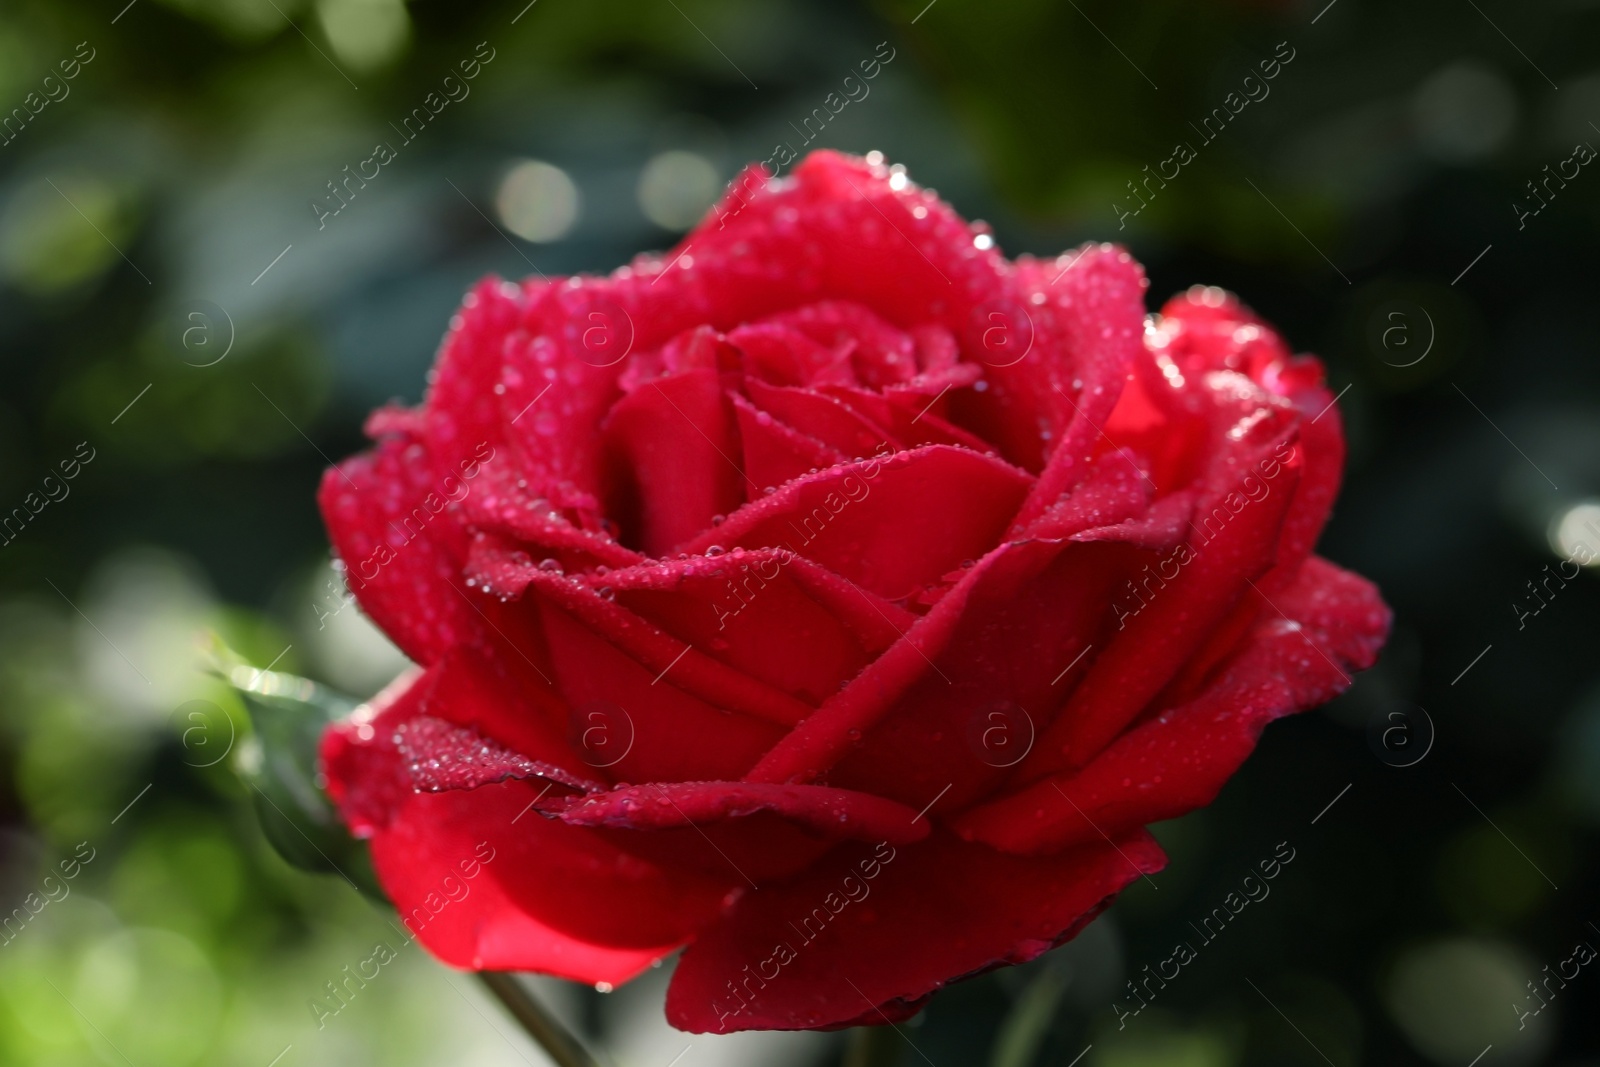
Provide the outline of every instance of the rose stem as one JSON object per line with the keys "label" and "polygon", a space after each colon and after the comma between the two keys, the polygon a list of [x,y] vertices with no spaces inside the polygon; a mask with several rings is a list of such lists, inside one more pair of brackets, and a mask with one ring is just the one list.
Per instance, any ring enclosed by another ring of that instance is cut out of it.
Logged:
{"label": "rose stem", "polygon": [[892,1026],[862,1026],[850,1030],[851,1038],[842,1067],[894,1067],[901,1062],[902,1040]]}
{"label": "rose stem", "polygon": [[599,1063],[583,1046],[531,993],[513,974],[506,972],[484,971],[477,974],[481,982],[501,1003],[552,1060],[561,1067],[600,1067]]}

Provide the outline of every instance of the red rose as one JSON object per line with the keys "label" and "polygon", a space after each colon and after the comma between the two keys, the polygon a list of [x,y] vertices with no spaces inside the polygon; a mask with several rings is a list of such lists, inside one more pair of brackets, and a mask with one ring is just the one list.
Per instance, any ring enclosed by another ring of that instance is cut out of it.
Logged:
{"label": "red rose", "polygon": [[1310,554],[1336,492],[1344,452],[1339,418],[1315,358],[1293,356],[1274,332],[1224,292],[1193,289],[1147,321],[1142,272],[1125,251],[1102,245],[1051,260],[1004,260],[988,235],[881,163],[817,152],[781,181],[754,169],[673,256],[644,258],[608,277],[478,285],[453,321],[421,409],[378,411],[368,426],[378,445],[325,476],[320,503],[356,598],[420,668],[324,739],[327,785],[410,929],[446,963],[618,984],[685,945],[666,1004],[672,1023],[690,1031],[834,1027],[906,1017],[947,981],[1031,958],[1069,938],[1163,855],[1143,827],[1209,803],[1271,719],[1324,702],[1374,660],[1390,618],[1371,584]]}

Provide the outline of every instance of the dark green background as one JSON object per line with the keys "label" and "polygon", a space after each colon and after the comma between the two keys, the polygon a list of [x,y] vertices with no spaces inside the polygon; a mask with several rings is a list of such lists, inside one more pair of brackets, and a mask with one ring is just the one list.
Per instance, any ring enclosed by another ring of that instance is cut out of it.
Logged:
{"label": "dark green background", "polygon": [[[1523,986],[1585,939],[1600,947],[1594,843],[1600,812],[1600,597],[1589,569],[1519,627],[1515,606],[1557,557],[1550,524],[1600,492],[1600,348],[1595,338],[1600,173],[1588,166],[1519,230],[1523,184],[1600,136],[1600,8],[1474,0],[1271,4],[941,1],[887,4],[560,0],[486,5],[418,0],[11,0],[0,14],[0,108],[17,106],[84,40],[96,57],[0,154],[0,510],[18,505],[85,440],[96,457],[0,554],[0,904],[16,906],[82,840],[96,858],[0,952],[0,1062],[226,1064],[362,1063],[520,1063],[469,983],[409,954],[321,1032],[305,1001],[390,929],[343,881],[293,872],[266,846],[242,787],[214,754],[251,755],[239,706],[199,671],[209,631],[248,657],[368,695],[395,663],[348,611],[317,628],[328,555],[311,496],[325,459],[355,451],[365,410],[394,396],[414,402],[449,314],[475,277],[607,270],[678,235],[648,220],[634,195],[645,163],[666,150],[695,153],[725,182],[745,160],[765,158],[883,40],[896,56],[817,141],[853,151],[880,149],[970,217],[989,220],[1004,251],[1051,254],[1085,240],[1124,240],[1150,271],[1154,302],[1197,282],[1230,287],[1327,365],[1351,438],[1347,480],[1322,551],[1377,581],[1397,613],[1384,661],[1330,708],[1277,724],[1214,808],[1158,829],[1173,858],[1154,886],[1136,883],[1103,924],[1051,959],[950,989],[910,1028],[903,1063],[986,1064],[1003,1026],[1002,1064],[1066,1064],[1089,1044],[1085,1067],[1466,1063],[1492,1043],[1481,1064],[1600,1063],[1600,977],[1585,971],[1519,1031]],[[1124,1031],[1110,1008],[1122,975],[1170,955],[1172,944],[1284,839],[1296,861]],[[481,40],[496,51],[463,102],[451,105],[324,230],[307,205],[346,164],[355,164]],[[529,157],[561,167],[581,193],[582,213],[566,238],[534,245],[496,229],[495,190],[510,166]],[[1124,230],[1113,205],[1146,164],[1153,166],[1283,41],[1296,57]],[[626,1035],[658,1007],[629,992],[564,1001],[622,1062],[666,1065],[688,1038]],[[1415,753],[1425,744],[1422,708],[1437,733],[1425,759],[1403,770],[1380,761],[1368,728],[1408,722]],[[212,700],[233,714],[189,720],[190,700]],[[826,1042],[785,1046],[797,1057],[838,1055]]]}

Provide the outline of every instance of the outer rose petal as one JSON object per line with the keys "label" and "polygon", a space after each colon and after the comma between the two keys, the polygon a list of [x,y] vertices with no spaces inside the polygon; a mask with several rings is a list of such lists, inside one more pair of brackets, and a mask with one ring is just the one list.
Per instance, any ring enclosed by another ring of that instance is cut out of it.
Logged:
{"label": "outer rose petal", "polygon": [[1097,249],[1085,249],[1063,269],[1025,259],[1017,264],[1018,286],[1024,290],[1038,331],[1052,326],[1053,341],[1068,358],[1041,359],[1031,365],[1027,357],[1015,365],[987,372],[1001,382],[994,391],[1002,397],[1028,392],[1043,399],[1048,458],[1030,497],[1015,519],[1015,528],[1021,529],[1085,476],[1087,461],[1104,440],[1102,429],[1123,388],[1130,362],[1141,353],[1144,316],[1143,295],[1148,283],[1141,268],[1126,251],[1106,244]]}
{"label": "outer rose petal", "polygon": [[[1061,714],[1022,768],[1029,778],[1070,766],[1082,766],[1122,732],[1203,644],[1212,629],[1274,561],[1281,521],[1292,496],[1283,490],[1254,501],[1238,493],[1226,494],[1245,502],[1238,514],[1208,538],[1196,529],[1190,543],[1190,555],[1177,572],[1151,599],[1126,621],[1119,617],[1119,628],[1112,642],[1097,658]],[[1223,469],[1228,472],[1249,471],[1258,456],[1254,448]],[[1286,463],[1279,479],[1298,479],[1298,467]],[[1220,492],[1202,503],[1201,509],[1225,498]],[[1272,453],[1271,442],[1259,453]]]}
{"label": "outer rose petal", "polygon": [[438,792],[461,789],[468,790],[510,779],[538,778],[573,789],[587,792],[603,789],[603,785],[554,764],[533,760],[494,741],[470,727],[457,726],[443,719],[423,715],[396,725],[394,734],[396,746],[409,773],[413,790],[421,792]]}
{"label": "outer rose petal", "polygon": [[[594,833],[528,814],[513,827],[512,823],[540,791],[526,782],[505,782],[467,792],[417,793],[393,816],[390,827],[372,838],[372,859],[385,889],[408,927],[444,962],[465,969],[532,970],[588,982],[623,983],[675,948],[715,915],[727,893],[727,885],[664,870],[616,848]],[[463,882],[462,862],[491,856],[465,898],[451,899]]]}
{"label": "outer rose petal", "polygon": [[1325,387],[1321,363],[1311,356],[1294,357],[1277,333],[1230,294],[1197,287],[1168,301],[1162,310],[1160,328],[1154,340],[1191,374],[1226,368],[1246,373],[1267,391],[1289,398],[1301,414],[1300,444],[1305,456],[1305,467],[1295,501],[1285,519],[1279,554],[1280,573],[1261,583],[1269,591],[1292,579],[1296,567],[1310,552],[1329,514],[1340,483],[1345,453],[1341,421],[1332,392]]}
{"label": "outer rose petal", "polygon": [[[937,321],[963,337],[971,331],[971,314],[979,303],[1005,290],[1008,267],[996,250],[975,247],[970,227],[935,196],[906,182],[893,187],[890,170],[826,150],[810,154],[781,182],[765,182],[761,168],[750,168],[732,183],[730,193],[679,247],[660,260],[663,284],[673,283],[690,300],[702,300],[711,311],[703,320],[724,331],[808,304],[834,300],[862,305],[899,328]],[[785,320],[801,329],[824,327],[789,315]]]}
{"label": "outer rose petal", "polygon": [[938,833],[923,843],[901,847],[840,846],[793,883],[740,896],[723,920],[702,933],[682,956],[668,992],[667,1015],[673,1025],[692,1032],[726,1032],[748,1029],[827,1029],[906,1017],[947,982],[1004,965],[1023,962],[1070,938],[1135,877],[1161,869],[1165,858],[1146,832],[1136,831],[1111,844],[1100,842],[1039,859],[1009,856]]}
{"label": "outer rose petal", "polygon": [[871,791],[919,808],[937,800],[928,816],[939,819],[972,803],[1004,782],[1057,712],[1066,687],[1058,683],[1079,654],[1101,640],[1110,590],[1124,569],[1125,550],[1115,545],[1025,542],[1008,545],[976,568],[972,580],[950,591],[933,607],[929,617],[953,610],[958,621],[944,647],[928,653],[933,662],[912,686],[895,695],[889,710],[851,745],[828,774],[831,784]]}
{"label": "outer rose petal", "polygon": [[527,297],[521,287],[494,279],[484,279],[467,295],[442,344],[430,387],[422,411],[422,423],[437,477],[453,473],[458,462],[472,457],[480,444],[499,447],[505,440],[500,400],[494,388],[500,378],[504,339],[521,324]]}
{"label": "outer rose petal", "polygon": [[450,490],[436,479],[425,446],[405,437],[386,438],[372,452],[350,458],[324,474],[317,498],[337,554],[346,566],[346,580],[360,605],[411,659],[429,665],[455,645],[474,640],[482,625],[457,591],[466,544],[444,495]]}
{"label": "outer rose petal", "polygon": [[680,869],[722,879],[734,877],[752,889],[797,875],[841,840],[885,840],[899,846],[928,836],[930,824],[911,808],[865,793],[817,786],[711,782],[686,782],[624,787],[588,797],[567,797],[545,805],[568,824],[593,828],[621,848],[670,869]]}
{"label": "outer rose petal", "polygon": [[440,793],[415,793],[392,739],[392,727],[415,716],[430,682],[419,674],[390,687],[370,710],[331,728],[322,741],[322,762],[329,790],[349,826],[371,840],[372,856],[381,881],[407,927],[439,958],[460,968],[536,970],[587,982],[627,980],[674,948],[718,912],[728,885],[682,874],[668,876],[660,868],[622,852],[593,833],[523,814],[540,792],[527,782],[508,781],[471,790]]}
{"label": "outer rose petal", "polygon": [[883,719],[903,696],[927,676],[959,628],[965,603],[992,569],[1002,574],[1040,565],[1038,561],[1054,554],[1056,546],[1034,543],[1004,544],[976,562],[927,614],[916,620],[900,639],[840,691],[777,743],[745,777],[748,782],[808,781],[819,777],[846,755],[856,740]]}
{"label": "outer rose petal", "polygon": [[1290,618],[1286,620],[1271,609],[1258,622],[1240,650],[1199,695],[1178,707],[1169,707],[1129,731],[1080,772],[1055,776],[959,816],[953,826],[963,837],[1013,852],[1040,853],[1099,839],[1099,835],[1170,818],[1208,804],[1253,749],[1265,724],[1279,717],[1321,704],[1349,686],[1349,673],[1372,666],[1389,628],[1390,614],[1371,584],[1314,556],[1303,564],[1294,584],[1274,601]]}
{"label": "outer rose petal", "polygon": [[[572,753],[565,740],[564,707],[545,682],[551,669],[544,649],[520,639],[514,647],[508,638],[496,632],[495,641],[482,648],[459,646],[430,668],[425,682],[418,686],[422,713],[481,733],[531,759],[551,763],[581,776],[589,771]],[[538,655],[544,666],[543,670],[522,659],[519,653]],[[502,609],[500,627],[512,625]]]}

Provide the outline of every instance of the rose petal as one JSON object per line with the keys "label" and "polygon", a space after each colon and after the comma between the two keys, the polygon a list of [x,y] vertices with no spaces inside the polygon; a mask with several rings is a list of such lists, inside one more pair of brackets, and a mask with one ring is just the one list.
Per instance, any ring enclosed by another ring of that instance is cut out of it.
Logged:
{"label": "rose petal", "polygon": [[580,798],[562,810],[561,818],[570,824],[648,830],[696,825],[746,817],[759,812],[772,812],[826,837],[841,840],[887,840],[894,844],[912,843],[928,836],[928,824],[906,806],[870,794],[815,785],[726,782],[679,782],[626,787]]}
{"label": "rose petal", "polygon": [[[428,685],[421,691],[420,713],[467,731],[536,764],[542,777],[584,790],[601,787],[603,779],[572,745],[573,724],[571,710],[552,687],[548,676],[554,674],[543,640],[519,614],[497,604],[485,606],[496,613],[496,643],[486,650],[459,648],[429,671]],[[543,659],[545,675],[522,658],[523,649]],[[418,745],[419,755],[425,754],[426,746]]]}
{"label": "rose petal", "polygon": [[[661,869],[606,842],[600,835],[525,812],[538,791],[531,783],[510,781],[467,792],[415,793],[372,843],[373,861],[381,881],[407,927],[440,959],[454,966],[473,969],[535,971],[587,982],[623,983],[671,951],[717,914],[728,891],[728,884]],[[467,882],[461,863],[485,859],[476,879]]]}
{"label": "rose petal", "polygon": [[1144,518],[1151,504],[1152,490],[1141,472],[1128,456],[1120,452],[1101,455],[1092,462],[1084,480],[1075,489],[1064,494],[1028,528],[1029,535],[1042,538],[1068,538],[1097,527],[1112,526]]}
{"label": "rose petal", "polygon": [[459,462],[472,459],[479,448],[500,446],[505,440],[501,403],[494,386],[500,381],[505,337],[521,325],[530,291],[495,278],[484,278],[467,294],[442,343],[422,411],[425,439],[438,477],[455,473]]}
{"label": "rose petal", "polygon": [[773,386],[754,379],[746,379],[745,392],[755,406],[803,434],[821,441],[847,457],[859,458],[887,448],[899,449],[900,445],[887,431],[834,397],[808,389]]}
{"label": "rose petal", "polygon": [[[1082,766],[1127,726],[1204,642],[1212,629],[1270,566],[1276,553],[1278,532],[1298,475],[1298,464],[1290,462],[1279,472],[1277,488],[1254,500],[1244,494],[1242,479],[1233,483],[1240,488],[1202,502],[1188,542],[1177,553],[1155,560],[1117,599],[1118,633],[1101,654],[1023,768],[1024,777],[1036,777],[1071,765]],[[1281,442],[1232,453],[1223,469],[1235,472],[1235,479],[1251,477],[1262,457],[1281,447]],[[1220,470],[1215,476],[1222,485],[1228,484]],[[1220,518],[1208,505],[1220,507]],[[1237,499],[1238,508],[1223,503]],[[1161,569],[1169,564],[1175,575]]]}
{"label": "rose petal", "polygon": [[1279,335],[1230,294],[1213,289],[1195,288],[1170,300],[1163,308],[1159,327],[1153,339],[1182,372],[1197,377],[1216,369],[1243,372],[1264,389],[1290,400],[1301,415],[1300,442],[1305,464],[1295,501],[1285,518],[1279,551],[1279,571],[1260,583],[1269,592],[1292,580],[1299,563],[1308,556],[1328,516],[1340,482],[1345,452],[1341,422],[1332,392],[1325,387],[1321,363],[1313,357],[1293,357]]}
{"label": "rose petal", "polygon": [[768,412],[758,410],[748,399],[736,393],[728,393],[736,413],[742,450],[743,468],[749,486],[780,486],[803,475],[847,461],[847,457],[835,448],[776,419]]}
{"label": "rose petal", "polygon": [[597,585],[539,568],[487,535],[474,543],[469,562],[470,573],[485,590],[509,600],[520,598],[531,585],[542,602],[563,610],[630,661],[660,675],[673,671],[673,686],[700,697],[725,711],[739,712],[789,727],[811,713],[811,707],[707,655],[604,596]]}
{"label": "rose petal", "polygon": [[693,1032],[727,1032],[750,1029],[825,1029],[904,1018],[947,982],[1000,966],[1023,962],[1070,938],[1134,878],[1160,869],[1165,858],[1147,833],[1137,831],[1110,844],[1099,842],[1040,859],[1011,856],[940,834],[911,846],[841,846],[792,883],[742,895],[723,919],[702,933],[681,957],[666,998],[668,1019],[676,1027]]}
{"label": "rose petal", "polygon": [[1016,589],[1017,576],[1034,574],[1060,551],[1060,545],[1040,541],[1002,545],[966,569],[953,587],[892,646],[846,686],[780,741],[747,776],[746,781],[767,782],[807,781],[820,776],[840,760],[917,685],[954,687],[953,681],[936,665],[961,625],[970,598],[979,591],[993,570],[1005,588]]}
{"label": "rose petal", "polygon": [[611,747],[597,748],[589,757],[617,782],[739,779],[784,733],[780,727],[768,720],[730,713],[721,706],[703,701],[675,684],[671,672],[683,669],[682,662],[653,672],[622,652],[602,635],[540,597],[540,617],[554,653],[559,686],[570,705],[582,716],[598,709],[608,745],[625,746],[620,757]]}
{"label": "rose petal", "polygon": [[606,421],[605,438],[619,459],[625,486],[615,507],[609,509],[647,554],[658,556],[711,527],[715,516],[730,514],[746,499],[745,478],[733,457],[741,453],[732,409],[725,399],[715,371],[696,370],[651,380],[617,402]]}
{"label": "rose petal", "polygon": [[372,451],[351,458],[324,473],[317,500],[337,554],[345,566],[345,581],[364,610],[413,660],[426,664],[436,661],[452,647],[475,638],[482,626],[450,586],[459,580],[467,543],[436,483],[426,447],[412,438],[385,438]]}
{"label": "rose petal", "polygon": [[963,602],[953,634],[932,657],[935,666],[896,698],[890,710],[866,729],[827,773],[830,784],[871,791],[919,808],[932,803],[928,816],[937,822],[1002,786],[1056,716],[1071,684],[1062,684],[1070,666],[1081,676],[1083,666],[1110,620],[1106,607],[1112,587],[1128,566],[1121,546],[1033,542],[1011,547],[957,593],[954,589],[929,614],[937,613],[952,595]]}
{"label": "rose petal", "polygon": [[1140,268],[1125,251],[1105,244],[1062,257],[1063,265],[1040,263],[1025,257],[1016,263],[1013,285],[977,308],[977,317],[966,327],[964,350],[984,363],[985,391],[962,392],[951,400],[955,421],[997,444],[1009,460],[1041,475],[1017,521],[1019,528],[1027,524],[1081,478],[1091,450],[1101,439],[1101,429],[1125,381],[1128,364],[1142,348],[1145,279]]}
{"label": "rose petal", "polygon": [[509,463],[498,464],[485,464],[461,501],[461,519],[478,530],[499,533],[513,539],[536,558],[557,560],[566,570],[589,570],[598,566],[621,567],[638,564],[648,558],[620,544],[602,528],[585,528],[574,524],[558,508],[571,508],[571,496],[563,500],[536,496],[531,483]]}
{"label": "rose petal", "polygon": [[380,880],[407,929],[448,965],[470,969],[532,970],[588,982],[624,982],[674,949],[719,912],[729,885],[680,873],[672,875],[609,844],[592,832],[550,821],[528,811],[539,791],[527,782],[507,781],[468,791],[420,794],[411,790],[390,727],[415,715],[426,679],[410,680],[352,721],[336,725],[324,736],[322,764],[332,794],[351,827],[371,838],[372,857]]}
{"label": "rose petal", "polygon": [[588,798],[564,797],[541,805],[558,812],[563,821],[604,832],[613,843],[653,862],[718,877],[736,876],[752,889],[796,875],[840,841],[884,841],[899,846],[928,837],[928,822],[910,809],[871,794],[812,785],[770,785],[745,782],[671,782],[667,784],[632,785]]}
{"label": "rose petal", "polygon": [[947,446],[929,446],[883,458],[847,464],[787,484],[776,492],[748,505],[722,523],[679,547],[694,555],[710,547],[787,548],[888,599],[903,599],[994,546],[1032,482],[1026,474],[1000,460]]}
{"label": "rose petal", "polygon": [[[736,551],[663,562],[586,578],[591,585],[604,582],[619,603],[689,645],[782,692],[794,694],[809,704],[820,704],[893,642],[917,616],[860,589],[804,559],[781,550]],[[797,631],[807,635],[803,642],[776,642],[773,635]]]}
{"label": "rose petal", "polygon": [[779,386],[813,386],[825,383],[848,384],[856,381],[849,357],[855,342],[849,339],[825,347],[803,333],[776,322],[769,321],[740,327],[730,332],[727,339],[744,355],[745,376]]}
{"label": "rose petal", "polygon": [[[848,352],[854,372],[851,377],[834,383],[848,385],[858,381],[870,387],[881,389],[910,379],[917,371],[913,338],[860,303],[840,300],[824,300],[773,316],[765,322],[795,330],[828,350]],[[813,380],[814,386],[829,383]]]}
{"label": "rose petal", "polygon": [[574,775],[555,765],[530,759],[469,728],[456,726],[442,719],[422,715],[395,725],[394,741],[416,791],[437,792],[460,789],[468,790],[510,779],[539,778],[577,790],[588,791],[603,788],[600,783]]}
{"label": "rose petal", "polygon": [[[768,182],[760,167],[752,167],[730,184],[730,192],[676,250],[641,266],[661,272],[661,285],[673,285],[680,298],[712,309],[702,320],[725,330],[823,300],[845,302],[872,309],[873,314],[899,328],[940,322],[958,335],[966,331],[975,303],[1005,286],[1007,267],[997,251],[975,246],[972,231],[947,204],[884,167],[824,150],[811,153],[781,182]],[[856,337],[870,345],[871,339],[857,326]],[[804,329],[798,317],[778,320]]]}
{"label": "rose petal", "polygon": [[606,794],[545,803],[567,823],[596,829],[621,848],[663,865],[725,878],[732,875],[752,889],[796,875],[841,840],[885,840],[898,845],[926,838],[930,825],[913,810],[869,794],[816,786],[755,784],[732,782],[685,782],[623,787]]}
{"label": "rose petal", "polygon": [[1273,719],[1321,704],[1349,686],[1351,672],[1371,667],[1388,631],[1390,615],[1371,584],[1314,556],[1305,562],[1294,584],[1275,601],[1289,620],[1273,611],[1262,617],[1240,649],[1197,697],[1159,712],[1118,739],[1081,771],[1056,775],[957,817],[955,828],[963,836],[1013,853],[1049,852],[1151,822],[1172,818],[1209,803],[1253,749],[1262,729]]}
{"label": "rose petal", "polygon": [[886,431],[886,439],[900,442],[903,447],[912,448],[927,444],[959,445],[980,453],[997,454],[993,445],[943,418],[950,405],[949,391],[971,385],[981,379],[981,368],[964,363],[958,368],[932,376],[920,376],[911,382],[877,394],[857,388],[841,386],[823,386],[819,391],[839,400]]}

